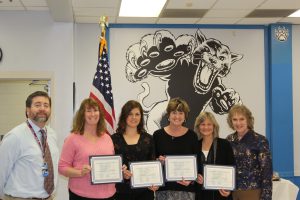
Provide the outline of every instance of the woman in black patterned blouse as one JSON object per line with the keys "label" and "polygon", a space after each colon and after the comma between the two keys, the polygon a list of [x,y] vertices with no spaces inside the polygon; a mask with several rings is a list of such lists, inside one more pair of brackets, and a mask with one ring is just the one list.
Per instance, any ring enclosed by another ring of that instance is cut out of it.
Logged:
{"label": "woman in black patterned blouse", "polygon": [[[121,154],[123,159],[123,163],[128,169],[129,165],[129,162],[140,161],[155,160],[154,143],[151,135],[146,132],[144,128],[143,110],[139,102],[132,100],[130,100],[123,106],[121,112],[116,133],[112,135],[112,139],[114,144],[115,154]],[[154,200],[153,190],[158,189],[154,187],[148,189],[146,188],[132,189],[129,181],[131,174],[128,170],[124,170],[124,182],[116,184],[117,193],[116,198],[118,200]]]}
{"label": "woman in black patterned blouse", "polygon": [[227,120],[229,127],[236,131],[227,137],[227,140],[231,143],[234,153],[236,164],[237,173],[236,174],[237,190],[233,192],[233,200],[272,200],[272,164],[271,155],[267,138],[257,133],[253,130],[254,126],[254,119],[250,110],[245,105],[234,105],[229,112]]}

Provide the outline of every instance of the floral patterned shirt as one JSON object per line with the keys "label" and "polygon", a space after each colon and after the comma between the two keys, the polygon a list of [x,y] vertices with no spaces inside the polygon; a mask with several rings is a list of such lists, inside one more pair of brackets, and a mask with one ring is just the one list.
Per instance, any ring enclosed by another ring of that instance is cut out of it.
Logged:
{"label": "floral patterned shirt", "polygon": [[263,200],[272,200],[272,161],[269,146],[268,140],[263,136],[259,134],[254,132],[253,130],[249,130],[239,141],[238,136],[236,132],[232,134],[228,135],[227,140],[231,143],[233,150],[236,163],[236,179],[237,185],[236,189],[239,190],[257,189],[261,189],[262,191],[260,199]]}

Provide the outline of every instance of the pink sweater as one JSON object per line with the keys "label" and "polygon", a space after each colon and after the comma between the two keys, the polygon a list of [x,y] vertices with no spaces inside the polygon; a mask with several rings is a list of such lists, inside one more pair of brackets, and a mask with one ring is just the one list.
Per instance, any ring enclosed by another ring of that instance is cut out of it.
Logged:
{"label": "pink sweater", "polygon": [[[64,143],[59,163],[58,169],[60,174],[66,175],[66,171],[68,167],[73,167],[77,169],[81,169],[83,164],[89,164],[89,155],[114,155],[114,147],[111,139],[109,135],[103,134],[97,142],[98,143],[94,143],[88,140],[81,135],[71,133],[66,139]],[[116,191],[115,184],[107,184],[91,185],[91,178],[89,172],[86,176],[82,177],[69,178],[69,189],[74,193],[80,196],[90,198],[108,198],[114,195]]]}

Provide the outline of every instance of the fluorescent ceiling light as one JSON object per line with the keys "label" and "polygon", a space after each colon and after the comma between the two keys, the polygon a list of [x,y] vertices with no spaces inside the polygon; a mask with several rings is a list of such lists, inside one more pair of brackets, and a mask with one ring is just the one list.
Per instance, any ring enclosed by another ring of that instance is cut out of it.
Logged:
{"label": "fluorescent ceiling light", "polygon": [[119,15],[121,17],[158,17],[160,13],[166,2],[166,0],[122,0]]}
{"label": "fluorescent ceiling light", "polygon": [[300,10],[298,10],[296,11],[287,17],[300,17]]}

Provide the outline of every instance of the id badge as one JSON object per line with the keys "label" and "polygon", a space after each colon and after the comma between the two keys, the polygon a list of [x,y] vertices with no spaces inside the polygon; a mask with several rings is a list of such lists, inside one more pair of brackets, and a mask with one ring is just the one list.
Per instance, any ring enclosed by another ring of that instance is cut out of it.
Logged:
{"label": "id badge", "polygon": [[43,163],[42,168],[42,173],[43,177],[47,177],[49,175],[48,168],[48,164],[47,163]]}

